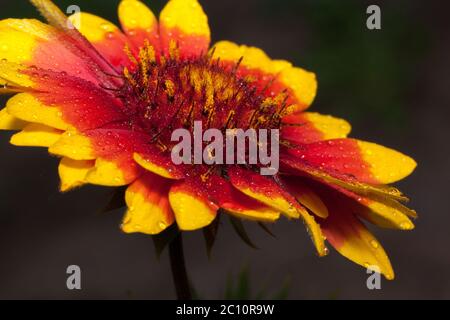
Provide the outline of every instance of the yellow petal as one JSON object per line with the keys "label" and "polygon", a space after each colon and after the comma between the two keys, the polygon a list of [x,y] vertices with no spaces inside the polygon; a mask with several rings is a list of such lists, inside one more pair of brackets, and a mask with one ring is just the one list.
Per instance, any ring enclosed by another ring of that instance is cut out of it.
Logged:
{"label": "yellow petal", "polygon": [[161,12],[160,19],[161,25],[168,29],[178,29],[188,35],[198,35],[210,38],[210,31],[207,17],[197,0],[170,0]]}
{"label": "yellow petal", "polygon": [[305,70],[297,67],[290,67],[292,68],[287,68],[281,71],[279,75],[279,80],[292,90],[297,100],[304,104],[305,106],[309,106],[314,100],[316,96],[318,86],[316,77],[314,73]]}
{"label": "yellow petal", "polygon": [[169,194],[169,200],[172,208],[175,214],[176,219],[179,229],[185,231],[191,231],[200,229],[212,223],[216,217],[217,211],[208,202],[201,198],[196,196],[185,190],[176,188],[172,188]]}
{"label": "yellow petal", "polygon": [[127,185],[133,181],[127,180],[122,170],[118,167],[116,163],[99,158],[98,157],[95,163],[95,167],[88,172],[86,176],[86,182],[97,185],[108,186],[114,187],[115,186],[122,186]]}
{"label": "yellow petal", "polygon": [[31,94],[27,93],[21,93],[16,95],[7,102],[7,109],[10,114],[20,119],[30,122],[38,123],[58,129],[65,130],[69,129],[70,126],[62,120],[62,114],[57,107],[47,106],[43,104]]}
{"label": "yellow petal", "polygon": [[92,14],[84,12],[80,12],[74,14],[69,17],[69,19],[89,41],[93,43],[100,42],[108,38],[109,35],[119,31],[119,28],[112,23],[102,18]]}
{"label": "yellow petal", "polygon": [[322,230],[320,226],[316,221],[314,217],[311,215],[305,210],[302,214],[302,218],[305,225],[308,231],[308,233],[317,251],[317,254],[321,257],[325,256],[328,254],[328,250],[325,245],[325,238],[323,234]]}
{"label": "yellow petal", "polygon": [[22,65],[5,60],[0,60],[0,81],[8,87],[13,88],[22,88],[33,87],[34,83],[29,76],[23,73],[23,71],[26,68]]}
{"label": "yellow petal", "polygon": [[3,108],[0,112],[0,130],[20,130],[24,128],[27,124],[27,122],[21,120],[9,114],[6,108]]}
{"label": "yellow petal", "polygon": [[68,158],[63,158],[60,162],[58,171],[61,180],[60,189],[63,192],[65,192],[75,188],[81,186],[86,183],[86,176],[88,172],[92,169],[94,165],[94,161],[83,161],[75,160]]}
{"label": "yellow petal", "polygon": [[301,209],[295,207],[285,198],[280,196],[272,195],[266,195],[262,193],[255,192],[249,188],[245,188],[235,185],[239,190],[248,196],[263,203],[284,213],[287,217],[297,219],[300,217],[300,213]]}
{"label": "yellow petal", "polygon": [[49,147],[55,143],[61,136],[62,132],[53,128],[38,124],[28,124],[22,131],[12,136],[10,141],[12,145],[19,146],[42,147]]}
{"label": "yellow petal", "polygon": [[[341,254],[356,263],[366,268],[373,267],[377,267],[386,278],[390,280],[394,279],[394,272],[392,266],[386,253],[378,241],[354,215],[343,210],[330,215],[324,222],[324,231],[327,236],[328,240]],[[339,207],[334,209],[340,210]]]}
{"label": "yellow petal", "polygon": [[170,181],[154,175],[148,174],[146,176],[139,179],[130,186],[126,192],[126,201],[128,209],[123,221],[122,230],[126,233],[142,233],[151,235],[155,235],[160,233],[174,223],[174,215],[168,199],[168,193],[170,186]]}
{"label": "yellow petal", "polygon": [[162,11],[160,17],[160,36],[163,53],[172,57],[187,58],[197,57],[202,54],[206,54],[209,48],[210,40],[211,36],[207,17],[197,0],[170,0]]}
{"label": "yellow petal", "polygon": [[361,153],[365,162],[369,163],[371,173],[376,180],[381,184],[390,184],[401,180],[411,174],[417,166],[417,163],[411,158],[399,152],[373,143],[358,141],[358,145],[361,150]]}
{"label": "yellow petal", "polygon": [[95,153],[92,147],[90,139],[84,136],[71,131],[67,131],[62,135],[58,141],[49,148],[49,152],[52,154],[73,159],[74,160],[95,160],[96,158]]}
{"label": "yellow petal", "polygon": [[[27,66],[35,65],[35,55],[39,47],[40,43],[49,41],[52,37],[52,28],[49,26],[37,20],[27,19],[8,19],[0,21],[0,77],[7,81],[7,83],[13,86],[30,87],[34,84],[30,77],[21,73]],[[39,67],[51,67],[45,63]],[[57,55],[62,54],[56,50],[54,54]],[[52,63],[52,59],[47,59],[49,63]]]}
{"label": "yellow petal", "polygon": [[277,74],[281,71],[292,66],[292,64],[286,61],[280,60],[271,60],[267,54],[259,48],[242,45],[240,46],[232,42],[226,41],[220,41],[214,45],[214,57],[219,58],[223,61],[227,61],[238,62],[242,57],[243,59],[241,65],[249,69],[257,69],[269,74]]}
{"label": "yellow petal", "polygon": [[404,212],[415,215],[415,211],[407,208],[397,202],[392,205],[388,205],[384,203],[368,199],[366,199],[361,202],[361,206],[355,207],[355,212],[362,217],[372,223],[380,227],[398,229],[407,231],[408,230],[413,230],[415,227],[413,223],[410,219]]}
{"label": "yellow petal", "polygon": [[155,16],[151,10],[144,4],[140,1],[134,0],[122,0],[119,6],[118,13],[121,24],[124,30],[128,33],[136,29],[148,30],[152,30],[157,27],[157,20]]}
{"label": "yellow petal", "polygon": [[323,134],[323,140],[328,140],[335,139],[346,138],[351,131],[351,125],[345,120],[326,115],[322,115],[318,113],[305,112],[304,115],[314,126],[318,130]]}
{"label": "yellow petal", "polygon": [[328,217],[329,213],[327,208],[318,195],[304,185],[301,189],[296,189],[297,192],[293,192],[293,194],[300,203],[304,206],[310,210],[316,215],[321,218],[325,219]]}
{"label": "yellow petal", "polygon": [[271,208],[267,206],[267,207],[256,210],[248,209],[225,208],[224,209],[231,214],[236,217],[248,220],[260,222],[273,222],[277,221],[280,217],[280,212]]}
{"label": "yellow petal", "polygon": [[23,32],[20,30],[33,30],[46,37],[44,30],[48,29],[41,23],[36,20],[28,20],[9,19],[0,21],[0,60],[5,59],[10,62],[17,63],[22,63],[31,61],[33,57],[33,53],[37,45],[37,39],[36,35],[32,33]]}
{"label": "yellow petal", "polygon": [[162,177],[169,179],[176,179],[172,173],[167,169],[160,166],[156,164],[149,159],[136,153],[134,155],[134,160],[142,167],[150,172],[151,172]]}

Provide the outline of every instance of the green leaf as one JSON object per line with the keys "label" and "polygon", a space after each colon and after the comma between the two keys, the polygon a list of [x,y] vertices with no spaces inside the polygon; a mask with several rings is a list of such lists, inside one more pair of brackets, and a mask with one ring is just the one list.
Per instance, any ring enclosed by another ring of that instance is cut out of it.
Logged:
{"label": "green leaf", "polygon": [[112,192],[110,199],[106,205],[98,212],[102,214],[118,209],[123,208],[127,206],[125,200],[125,194],[127,187],[125,186],[126,187],[121,187],[115,188]]}
{"label": "green leaf", "polygon": [[227,278],[225,297],[226,300],[251,300],[251,291],[250,278],[250,274],[248,266],[244,266],[239,273],[236,280],[236,286],[233,280],[233,276],[229,274]]}
{"label": "green leaf", "polygon": [[161,233],[157,235],[152,236],[152,237],[155,247],[157,257],[159,260],[161,256],[165,249],[176,237],[179,233],[178,227],[174,224]]}
{"label": "green leaf", "polygon": [[251,298],[250,285],[250,279],[249,268],[246,266],[241,272],[239,276],[239,280],[238,285],[236,292],[236,299],[241,300],[250,300]]}
{"label": "green leaf", "polygon": [[276,239],[277,238],[276,236],[270,229],[267,225],[261,222],[258,223],[258,224],[265,232],[271,236]]}
{"label": "green leaf", "polygon": [[219,213],[214,221],[208,226],[203,229],[203,233],[205,241],[207,252],[208,258],[211,259],[212,249],[215,243],[219,228],[220,222],[220,213]]}
{"label": "green leaf", "polygon": [[242,222],[242,220],[235,217],[229,214],[229,218],[232,225],[234,229],[240,238],[249,246],[254,249],[259,249],[251,240],[248,235]]}
{"label": "green leaf", "polygon": [[285,281],[284,282],[283,286],[277,294],[276,293],[272,299],[273,300],[287,300],[289,295],[289,293],[291,290],[291,286],[292,280],[291,282],[291,277],[287,277]]}

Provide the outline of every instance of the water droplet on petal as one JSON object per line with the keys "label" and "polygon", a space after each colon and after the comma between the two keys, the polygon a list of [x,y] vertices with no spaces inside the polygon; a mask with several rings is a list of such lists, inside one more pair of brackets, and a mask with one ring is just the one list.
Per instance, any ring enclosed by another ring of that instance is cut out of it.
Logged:
{"label": "water droplet on petal", "polygon": [[111,28],[110,24],[108,23],[102,23],[101,25],[100,23],[100,28],[105,31],[109,31]]}
{"label": "water droplet on petal", "polygon": [[410,222],[406,221],[405,221],[400,224],[400,228],[403,230],[408,230],[412,228],[412,224]]}
{"label": "water droplet on petal", "polygon": [[379,245],[377,241],[375,240],[371,240],[373,241],[370,241],[371,246],[376,249],[380,248],[379,247]]}
{"label": "water droplet on petal", "polygon": [[167,228],[167,224],[164,222],[160,222],[159,225],[160,229],[166,229]]}

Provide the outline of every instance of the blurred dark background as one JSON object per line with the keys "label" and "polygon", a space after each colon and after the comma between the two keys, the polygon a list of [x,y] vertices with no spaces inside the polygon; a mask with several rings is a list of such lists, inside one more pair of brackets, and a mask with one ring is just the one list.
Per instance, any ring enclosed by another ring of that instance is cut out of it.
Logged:
{"label": "blurred dark background", "polygon": [[[366,287],[366,271],[333,252],[326,258],[317,258],[302,224],[282,221],[274,227],[277,239],[272,238],[252,224],[248,224],[249,234],[260,250],[249,249],[234,233],[228,222],[224,220],[211,261],[207,259],[201,232],[187,235],[185,245],[189,273],[201,298],[223,298],[230,279],[235,279],[243,268],[248,268],[251,298],[263,289],[268,299],[289,283],[289,299],[419,299],[450,299],[450,216],[447,194],[450,177],[447,165],[450,159],[449,147],[450,65],[450,7],[448,1],[400,0],[396,1],[318,0],[230,0],[224,1],[202,0],[202,4],[209,17],[214,41],[225,39],[262,48],[274,58],[283,58],[317,73],[319,84],[318,97],[311,110],[348,119],[354,126],[352,136],[393,147],[414,157],[419,163],[418,170],[398,186],[413,199],[411,204],[420,214],[416,230],[408,233],[373,229],[388,252],[397,274],[396,281],[382,283],[382,291],[369,291]],[[111,191],[106,188],[86,187],[67,194],[58,194],[57,159],[50,157],[44,149],[16,148],[8,145],[10,133],[0,133],[0,193],[0,298],[75,299],[170,299],[175,297],[169,266],[167,252],[157,261],[151,238],[143,235],[123,235],[119,229],[122,213],[118,211],[106,214],[98,213],[109,197]],[[54,1],[63,8],[73,4],[116,22],[116,8],[119,1],[82,0]],[[0,0],[0,18],[38,17],[33,8],[26,0],[10,1]],[[382,30],[372,32],[366,28],[366,9],[369,4],[379,4],[382,10]],[[82,268],[82,291],[66,290],[66,267],[73,263]],[[148,5],[158,12],[166,1],[147,0]],[[7,98],[0,98],[1,105]]]}

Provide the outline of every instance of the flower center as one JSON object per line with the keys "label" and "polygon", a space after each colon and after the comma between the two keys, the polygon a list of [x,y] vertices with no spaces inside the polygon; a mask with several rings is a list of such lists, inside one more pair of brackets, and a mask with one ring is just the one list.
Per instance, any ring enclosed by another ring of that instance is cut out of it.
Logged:
{"label": "flower center", "polygon": [[153,141],[169,148],[172,130],[181,128],[187,129],[193,132],[195,121],[201,121],[205,129],[213,128],[225,131],[227,129],[279,129],[283,110],[286,106],[287,94],[281,94],[276,97],[267,97],[262,94],[251,78],[238,77],[237,72],[241,61],[237,61],[233,64],[222,63],[219,59],[215,59],[213,54],[207,54],[191,59],[180,59],[177,46],[172,44],[168,57],[157,57],[154,48],[147,43],[139,52],[139,59],[135,59],[130,53],[130,59],[135,63],[131,69],[124,68],[124,84],[118,95],[125,105],[125,111],[129,117],[131,127],[142,130],[151,135]]}

